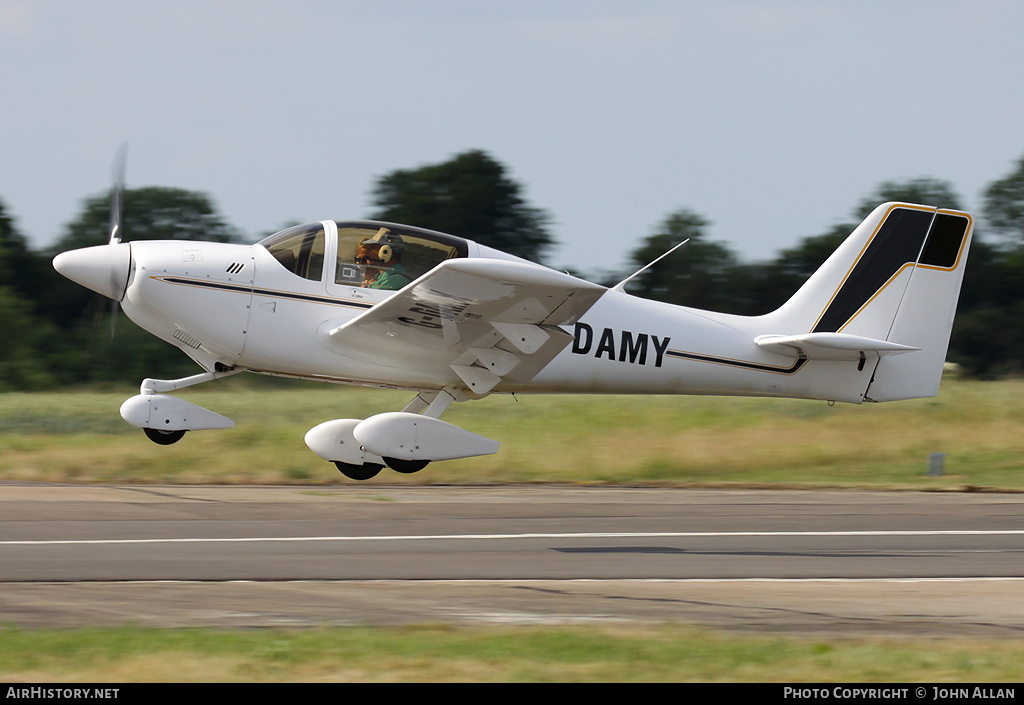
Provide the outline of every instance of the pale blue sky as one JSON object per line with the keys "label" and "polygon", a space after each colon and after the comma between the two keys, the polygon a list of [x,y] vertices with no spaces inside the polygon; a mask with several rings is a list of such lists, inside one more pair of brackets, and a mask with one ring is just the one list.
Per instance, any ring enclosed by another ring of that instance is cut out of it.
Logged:
{"label": "pale blue sky", "polygon": [[367,1],[177,0],[173,2],[0,0],[0,199],[35,245],[49,244],[79,211],[82,199],[108,188],[112,158],[120,142],[129,142],[127,184],[172,186],[211,193],[225,217],[253,238],[287,222],[368,216],[373,180],[391,170],[441,162],[464,150],[484,149],[508,168],[531,204],[549,211],[559,246],[550,262],[593,272],[624,268],[629,251],[672,211],[686,206],[711,221],[709,234],[752,262],[850,219],[850,211],[882,181],[926,177],[949,180],[968,208],[980,208],[983,187],[1008,173],[1024,152],[1024,3],[1014,0],[930,0],[834,2],[733,0],[684,1],[382,0]]}

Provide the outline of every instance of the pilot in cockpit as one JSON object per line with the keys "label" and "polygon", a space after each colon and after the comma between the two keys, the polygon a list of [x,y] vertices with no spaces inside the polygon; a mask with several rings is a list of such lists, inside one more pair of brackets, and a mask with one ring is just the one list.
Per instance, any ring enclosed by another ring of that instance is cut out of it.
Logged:
{"label": "pilot in cockpit", "polygon": [[363,239],[357,246],[355,263],[363,269],[363,287],[376,289],[397,290],[410,283],[411,279],[405,272],[401,262],[405,244],[401,237],[382,227],[373,237]]}

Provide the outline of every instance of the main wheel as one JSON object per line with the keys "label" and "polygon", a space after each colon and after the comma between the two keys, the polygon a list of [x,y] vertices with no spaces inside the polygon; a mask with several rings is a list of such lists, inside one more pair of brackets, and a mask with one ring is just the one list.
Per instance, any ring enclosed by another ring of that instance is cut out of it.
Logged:
{"label": "main wheel", "polygon": [[400,473],[411,474],[420,471],[429,464],[430,460],[407,460],[388,457],[382,457],[390,468]]}
{"label": "main wheel", "polygon": [[187,430],[175,430],[171,431],[152,428],[144,428],[143,430],[148,438],[155,443],[162,445],[170,445],[179,441],[185,434]]}
{"label": "main wheel", "polygon": [[376,476],[382,469],[384,465],[370,463],[359,465],[346,463],[339,461],[334,461],[334,463],[341,473],[347,477],[354,480],[367,480]]}

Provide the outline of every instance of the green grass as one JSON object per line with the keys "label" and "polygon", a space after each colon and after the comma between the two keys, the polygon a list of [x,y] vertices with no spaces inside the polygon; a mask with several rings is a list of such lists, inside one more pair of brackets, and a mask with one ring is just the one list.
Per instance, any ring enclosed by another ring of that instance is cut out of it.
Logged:
{"label": "green grass", "polygon": [[211,682],[364,681],[387,682],[916,682],[1020,682],[1024,644],[1019,641],[974,641],[966,639],[861,639],[829,640],[723,633],[677,625],[597,627],[527,627],[477,628],[428,625],[402,628],[321,628],[304,630],[100,629],[57,631],[0,631],[0,682]]}
{"label": "green grass", "polygon": [[[415,476],[384,471],[373,483],[551,482],[739,486],[836,487],[927,490],[977,488],[1024,490],[1024,381],[983,382],[946,379],[938,398],[856,406],[797,400],[701,397],[499,396],[452,406],[443,419],[503,443],[497,455],[437,463]],[[330,418],[360,418],[405,406],[410,393],[301,383],[265,385],[237,378],[179,392],[180,396],[235,419],[235,429],[189,433],[176,446],[158,447],[120,419],[117,407],[136,390],[0,395],[0,479],[38,481],[172,483],[259,483],[328,484],[348,481],[304,447],[303,436],[307,429]],[[930,453],[946,453],[942,477],[926,476]]]}

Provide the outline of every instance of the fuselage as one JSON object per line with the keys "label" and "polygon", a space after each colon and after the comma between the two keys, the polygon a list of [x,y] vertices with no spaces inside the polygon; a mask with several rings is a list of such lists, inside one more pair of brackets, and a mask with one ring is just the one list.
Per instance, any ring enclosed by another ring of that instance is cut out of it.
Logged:
{"label": "fuselage", "polygon": [[[140,326],[184,351],[207,370],[236,367],[262,373],[355,384],[423,390],[442,389],[457,381],[448,365],[382,363],[372,355],[350,354],[329,339],[328,332],[389,298],[395,291],[366,286],[360,266],[354,262],[354,243],[382,225],[369,222],[327,221],[297,227],[292,236],[274,236],[254,245],[169,241],[132,242],[132,271],[121,303],[127,315]],[[701,311],[642,299],[610,289],[576,323],[560,327],[572,340],[535,376],[528,380],[505,379],[491,391],[500,393],[725,394],[803,397],[820,376],[849,376],[853,388],[866,389],[872,371],[825,361],[808,361],[760,348],[753,339],[770,324],[770,317],[745,317]],[[411,247],[404,253],[410,269],[430,267],[429,257],[480,257],[521,262],[525,261],[466,240],[418,229],[397,227],[407,243],[422,238],[428,259],[414,264]],[[426,308],[402,318],[406,326],[439,327],[440,312]],[[840,400],[858,402],[864,397],[856,392]]]}

